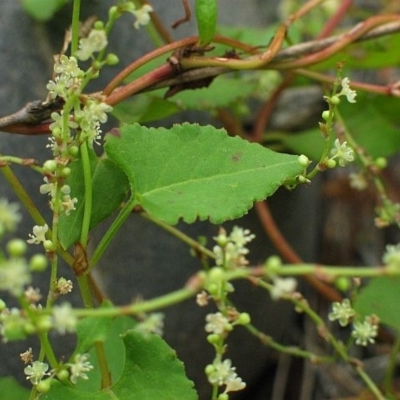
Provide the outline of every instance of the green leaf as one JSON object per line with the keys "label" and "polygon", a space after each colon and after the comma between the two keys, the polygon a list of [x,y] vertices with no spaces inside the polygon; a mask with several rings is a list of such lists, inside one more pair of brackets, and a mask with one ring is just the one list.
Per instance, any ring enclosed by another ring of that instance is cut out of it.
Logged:
{"label": "green leaf", "polygon": [[[89,378],[87,381],[79,380],[79,385],[74,388],[67,387],[58,382],[53,383],[50,392],[40,397],[46,400],[137,400],[173,400],[180,399],[191,400],[197,399],[197,395],[193,387],[193,383],[186,378],[183,364],[177,359],[176,354],[159,336],[150,334],[146,335],[131,330],[122,336],[114,334],[120,330],[122,320],[118,319],[117,329],[109,336],[118,341],[118,346],[122,344],[122,348],[116,346],[115,342],[111,347],[109,341],[106,342],[107,358],[111,365],[112,376],[117,382],[110,388],[100,391],[94,384],[99,388],[100,384],[97,366],[87,374]],[[124,367],[118,372],[112,364],[114,360]],[[86,384],[86,390],[80,390]]]}
{"label": "green leaf", "polygon": [[[81,354],[85,353],[97,342],[105,342],[106,339],[109,333],[110,325],[111,327],[113,321],[107,317],[92,316],[94,317],[89,317],[79,320],[77,327],[77,334],[78,342],[74,354]],[[106,302],[101,305],[102,308],[107,308],[111,304],[108,302]]]}
{"label": "green leaf", "polygon": [[123,337],[126,353],[126,362],[123,373],[120,379],[113,388],[113,392],[117,394],[118,398],[126,400],[134,400],[138,399],[145,400],[177,400],[175,399],[195,400],[198,398],[191,381],[186,378],[184,367],[181,361],[179,361],[174,350],[170,348],[164,340],[157,335],[151,334],[145,335],[139,332],[130,331]]}
{"label": "green leaf", "polygon": [[387,157],[392,155],[400,149],[400,135],[398,126],[400,121],[398,111],[398,99],[384,96],[360,94],[357,97],[357,102],[351,104],[344,100],[340,103],[340,110],[350,131],[354,136],[358,144],[365,148],[368,154],[374,157]]}
{"label": "green leaf", "polygon": [[[90,224],[90,229],[92,229],[109,216],[120,206],[128,191],[128,183],[124,174],[113,162],[104,157],[100,158],[91,150],[90,158],[92,173],[93,193],[92,212]],[[71,173],[66,182],[71,188],[71,197],[79,199],[75,211],[71,211],[68,216],[63,213],[60,218],[59,238],[61,243],[64,248],[68,248],[79,239],[82,224],[84,207],[84,196],[85,190],[83,174],[82,161],[79,159],[70,164]]]}
{"label": "green leaf", "polygon": [[181,108],[175,103],[160,97],[156,97],[153,92],[153,95],[145,94],[140,94],[129,100],[118,104],[113,107],[112,113],[120,122],[130,124],[135,122],[142,123],[146,123],[162,119],[181,111]]}
{"label": "green leaf", "polygon": [[[384,96],[374,95],[367,95],[359,92],[356,103],[348,103],[343,97],[342,99],[339,108],[347,127],[359,146],[363,147],[370,156],[375,157],[388,157],[400,150],[400,135],[398,127],[400,122],[398,111],[398,99]],[[304,154],[314,161],[318,161],[323,150],[324,142],[321,131],[317,128],[297,133],[280,133],[272,134],[268,136],[281,143],[287,148],[299,154]]]}
{"label": "green leaf", "polygon": [[25,400],[29,398],[30,391],[23,387],[12,377],[0,377],[0,400]]}
{"label": "green leaf", "polygon": [[213,81],[209,87],[192,90],[186,90],[178,93],[170,100],[184,109],[191,109],[196,110],[203,109],[210,110],[220,107],[226,107],[239,100],[243,100],[253,94],[256,90],[257,81],[249,82],[245,82],[241,79],[224,77],[219,77]]}
{"label": "green leaf", "polygon": [[70,0],[22,0],[22,5],[26,12],[36,19],[40,21],[46,21],[52,18],[54,14],[66,4]]}
{"label": "green leaf", "polygon": [[376,314],[379,318],[381,322],[395,329],[400,331],[400,310],[398,306],[400,299],[400,293],[399,289],[400,285],[400,277],[378,277],[372,279],[365,287],[361,289],[359,294],[356,299],[354,306],[355,310],[362,316]]}
{"label": "green leaf", "polygon": [[196,0],[196,16],[198,27],[199,37],[200,41],[200,45],[204,46],[209,44],[213,39],[216,29],[217,22],[218,8],[217,0]]}
{"label": "green leaf", "polygon": [[225,131],[212,127],[186,124],[176,125],[169,130],[162,128],[148,128],[135,124],[121,128],[120,135],[108,135],[106,139],[105,150],[108,155],[127,175],[135,201],[149,214],[170,224],[175,224],[181,218],[190,224],[198,218],[202,220],[209,219],[215,223],[220,223],[228,219],[235,219],[245,214],[252,206],[253,202],[264,199],[274,193],[278,187],[302,172],[302,168],[297,160],[297,156],[276,153],[257,144],[250,143],[238,137],[229,137]]}

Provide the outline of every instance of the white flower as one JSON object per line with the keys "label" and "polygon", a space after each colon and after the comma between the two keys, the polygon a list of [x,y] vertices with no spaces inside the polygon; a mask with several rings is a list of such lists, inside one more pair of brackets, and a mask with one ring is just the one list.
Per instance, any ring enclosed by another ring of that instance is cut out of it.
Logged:
{"label": "white flower", "polygon": [[218,312],[213,314],[211,313],[206,316],[206,320],[207,324],[206,323],[205,328],[206,332],[214,333],[219,335],[225,332],[230,326],[228,318],[227,318],[220,312]]}
{"label": "white flower", "polygon": [[139,29],[141,25],[143,26],[148,24],[150,21],[150,15],[149,15],[153,10],[152,6],[145,4],[147,5],[143,5],[140,9],[131,11],[132,13],[136,18],[136,20],[134,24],[135,29]]}
{"label": "white flower", "polygon": [[163,313],[151,313],[150,315],[146,316],[144,320],[139,323],[135,326],[134,330],[140,332],[144,334],[153,333],[161,336],[163,334],[164,322],[164,317],[165,317]]}
{"label": "white flower", "polygon": [[46,224],[42,226],[35,225],[33,228],[33,234],[29,234],[30,239],[27,240],[28,243],[33,244],[40,244],[40,243],[45,241],[46,240],[46,236],[45,236],[49,228],[47,224]]}
{"label": "white flower", "polygon": [[225,359],[222,363],[220,359],[216,359],[213,363],[213,371],[208,375],[208,379],[211,384],[216,384],[221,385],[226,384],[226,382],[230,380],[234,380],[237,376],[236,371],[235,373],[236,368],[231,365],[232,363],[230,359]]}
{"label": "white flower", "polygon": [[77,60],[74,56],[69,57],[65,55],[61,55],[59,59],[55,64],[54,66],[54,70],[57,74],[62,75],[66,78],[74,78],[81,77],[85,74],[84,73],[79,67],[77,61]]}
{"label": "white flower", "polygon": [[69,195],[64,195],[63,198],[62,203],[61,203],[66,215],[69,215],[71,211],[72,211],[76,210],[75,205],[78,201],[78,199],[76,198],[71,198],[71,196]]}
{"label": "white flower", "polygon": [[58,280],[56,288],[57,292],[63,295],[64,295],[71,292],[73,288],[73,284],[71,280],[67,280],[66,278],[62,277]]}
{"label": "white flower", "polygon": [[283,295],[292,293],[296,290],[297,283],[296,279],[292,278],[273,278],[273,287],[271,291],[270,292],[271,298],[276,301],[276,300],[280,299]]}
{"label": "white flower", "polygon": [[21,258],[12,258],[7,260],[3,260],[0,264],[0,290],[5,290],[14,295],[15,296],[20,296],[24,291],[25,286],[31,282],[31,277],[28,266],[25,259]]}
{"label": "white flower", "polygon": [[348,146],[346,140],[342,143],[340,143],[339,139],[336,139],[334,143],[334,147],[331,151],[331,154],[333,159],[338,158],[338,162],[340,166],[345,167],[346,163],[354,161],[354,152],[352,148]]}
{"label": "white flower", "polygon": [[50,183],[48,179],[48,177],[44,177],[44,180],[45,184],[42,184],[40,187],[40,193],[43,194],[48,194],[52,197],[54,197],[56,189],[56,187],[55,183]]}
{"label": "white flower", "polygon": [[71,378],[71,382],[75,384],[76,384],[78,378],[80,378],[85,380],[89,379],[86,373],[93,369],[93,365],[88,362],[89,355],[87,354],[77,354],[74,358],[74,363],[69,364],[70,366]]}
{"label": "white flower", "polygon": [[79,49],[75,54],[80,61],[85,61],[92,57],[93,53],[102,51],[107,46],[108,42],[106,32],[102,29],[93,29],[87,37],[80,39],[79,44]]}
{"label": "white flower", "polygon": [[367,181],[365,177],[362,173],[350,173],[349,178],[350,182],[350,186],[354,189],[361,191],[366,189],[368,185]]}
{"label": "white flower", "polygon": [[67,332],[74,332],[77,324],[77,318],[73,312],[71,305],[67,303],[64,303],[60,306],[54,306],[52,310],[53,318],[52,324],[55,329],[61,334],[65,334]]}
{"label": "white flower", "polygon": [[224,391],[224,393],[243,390],[246,387],[246,383],[242,381],[243,380],[239,377],[237,376],[234,378],[229,378],[225,380],[226,387]]}
{"label": "white flower", "polygon": [[338,302],[334,302],[332,306],[332,312],[328,314],[328,318],[331,322],[332,321],[338,320],[339,324],[343,327],[347,326],[352,319],[353,319],[356,314],[354,309],[351,306],[350,300],[348,299],[342,299],[344,300],[340,303]]}
{"label": "white flower", "polygon": [[356,344],[364,346],[367,346],[368,343],[372,343],[376,342],[374,338],[378,335],[378,328],[377,324],[372,323],[370,318],[366,317],[363,322],[358,321],[353,324],[353,328],[352,335],[356,340]]}
{"label": "white flower", "polygon": [[27,379],[29,379],[33,385],[37,385],[45,375],[50,375],[47,372],[49,365],[46,363],[38,361],[34,361],[32,364],[24,368],[24,372],[27,376],[26,380]]}
{"label": "white flower", "polygon": [[208,366],[206,370],[208,377],[209,382],[212,384],[216,384],[219,386],[226,385],[224,392],[225,393],[242,390],[247,386],[238,375],[237,377],[236,368],[231,366],[231,360],[229,359],[222,361],[219,358],[214,360],[213,364]]}
{"label": "white flower", "polygon": [[0,235],[7,231],[14,231],[17,225],[21,219],[21,215],[18,212],[20,206],[16,203],[9,203],[7,199],[0,198]]}
{"label": "white flower", "polygon": [[356,102],[355,98],[357,94],[356,91],[352,90],[349,85],[350,83],[349,78],[346,77],[342,79],[341,83],[342,89],[340,93],[338,93],[338,96],[342,96],[340,95],[346,96],[347,100],[351,103],[355,103]]}
{"label": "white flower", "polygon": [[252,232],[248,229],[244,229],[236,226],[234,226],[229,236],[230,240],[234,242],[239,248],[244,248],[246,244],[252,241],[255,237],[255,235],[250,233]]}

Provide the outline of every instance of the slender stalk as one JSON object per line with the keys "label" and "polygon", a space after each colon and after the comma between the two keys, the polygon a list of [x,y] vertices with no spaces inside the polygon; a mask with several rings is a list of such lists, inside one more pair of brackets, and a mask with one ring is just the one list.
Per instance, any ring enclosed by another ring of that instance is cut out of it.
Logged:
{"label": "slender stalk", "polygon": [[89,262],[90,269],[96,265],[114,237],[122,225],[131,213],[133,208],[136,203],[133,195],[130,200],[124,205],[119,214],[113,222],[105,234],[96,248]]}
{"label": "slender stalk", "polygon": [[393,389],[393,384],[397,365],[397,361],[398,355],[400,351],[400,334],[397,334],[396,340],[391,349],[389,359],[388,366],[385,372],[385,376],[383,382],[383,387],[386,393],[390,393]]}
{"label": "slender stalk", "polygon": [[72,23],[71,29],[72,33],[71,46],[71,53],[73,54],[78,50],[79,36],[80,14],[81,4],[81,0],[74,0],[73,6]]}

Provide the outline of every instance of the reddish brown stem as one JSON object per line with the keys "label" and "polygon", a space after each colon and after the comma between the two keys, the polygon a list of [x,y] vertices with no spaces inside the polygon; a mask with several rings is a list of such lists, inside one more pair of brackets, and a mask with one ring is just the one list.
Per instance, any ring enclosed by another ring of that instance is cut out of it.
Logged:
{"label": "reddish brown stem", "polygon": [[[304,263],[300,257],[285,239],[275,222],[269,209],[266,202],[256,202],[255,207],[256,211],[264,229],[278,251],[284,259],[293,264],[299,264]],[[311,275],[305,275],[304,278],[309,284],[331,302],[336,301],[341,301],[342,297],[335,289]]]}
{"label": "reddish brown stem", "polygon": [[134,81],[113,91],[106,99],[106,103],[110,105],[115,105],[127,98],[140,91],[162,80],[167,79],[171,77],[176,74],[176,70],[174,68],[170,63],[167,63],[146,74]]}
{"label": "reddish brown stem", "polygon": [[342,0],[338,8],[338,9],[332,17],[328,20],[323,29],[318,36],[318,40],[326,37],[330,35],[334,30],[337,26],[338,24],[343,18],[348,10],[352,5],[353,4],[353,0]]}

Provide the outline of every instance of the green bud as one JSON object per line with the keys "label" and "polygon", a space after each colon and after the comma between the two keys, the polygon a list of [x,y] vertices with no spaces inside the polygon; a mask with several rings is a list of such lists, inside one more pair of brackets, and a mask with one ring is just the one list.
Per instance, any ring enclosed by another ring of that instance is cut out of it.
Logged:
{"label": "green bud", "polygon": [[79,154],[79,147],[75,145],[74,145],[70,147],[69,147],[68,151],[71,156],[74,157],[78,156]]}
{"label": "green bud", "polygon": [[237,317],[236,323],[242,325],[246,325],[250,323],[251,322],[251,318],[249,314],[245,312],[242,313],[241,312],[238,318]]}
{"label": "green bud", "polygon": [[55,247],[52,241],[50,240],[45,240],[43,244],[46,251],[50,252],[51,251],[55,251]]}
{"label": "green bud", "polygon": [[64,167],[61,171],[61,176],[64,177],[68,177],[71,173],[71,169],[68,167]]}
{"label": "green bud", "polygon": [[94,29],[101,30],[105,29],[104,28],[104,23],[102,21],[98,20],[94,23]]}
{"label": "green bud", "polygon": [[326,110],[322,112],[322,118],[326,121],[328,121],[330,117],[330,111]]}
{"label": "green bud", "polygon": [[206,290],[211,294],[209,295],[214,296],[218,295],[219,291],[219,287],[221,286],[215,283],[211,283],[207,285]]}
{"label": "green bud", "polygon": [[298,157],[298,161],[301,166],[305,168],[310,164],[310,161],[308,157],[303,154],[302,154]]}
{"label": "green bud", "polygon": [[57,372],[57,378],[61,381],[66,381],[69,377],[70,374],[69,374],[68,370],[65,369],[61,369],[61,370]]}
{"label": "green bud", "polygon": [[266,266],[270,269],[274,269],[279,268],[282,266],[282,261],[279,256],[274,255],[269,257],[266,262]]}
{"label": "green bud", "polygon": [[29,267],[31,271],[36,272],[42,272],[46,270],[48,263],[47,257],[45,255],[41,254],[34,254],[31,258],[29,262]]}
{"label": "green bud", "polygon": [[229,400],[229,396],[228,393],[222,393],[218,396],[217,400]]}
{"label": "green bud", "polygon": [[338,105],[340,102],[340,98],[337,96],[335,95],[331,97],[330,100],[331,104],[336,105]]}
{"label": "green bud", "polygon": [[112,53],[108,53],[105,61],[107,65],[112,66],[117,65],[119,63],[119,59],[118,56]]}
{"label": "green bud", "polygon": [[350,289],[351,285],[350,279],[346,277],[338,277],[340,278],[336,279],[334,283],[335,283],[336,288],[342,292],[346,292]]}
{"label": "green bud", "polygon": [[53,159],[45,161],[43,165],[43,170],[44,168],[45,172],[49,172],[52,173],[56,171],[57,167],[57,162]]}
{"label": "green bud", "polygon": [[7,308],[7,306],[3,299],[0,299],[0,312],[1,312]]}
{"label": "green bud", "polygon": [[120,15],[120,13],[117,6],[112,6],[111,8],[110,6],[109,13],[109,19],[115,19],[119,17]]}
{"label": "green bud", "polygon": [[335,168],[337,164],[335,160],[334,159],[330,159],[328,160],[327,161],[325,165],[328,166],[326,167],[331,169]]}
{"label": "green bud", "polygon": [[34,325],[30,322],[26,322],[23,327],[25,332],[27,335],[31,335],[35,333],[37,331]]}
{"label": "green bud", "polygon": [[7,244],[7,250],[11,257],[20,257],[24,255],[27,249],[27,245],[25,240],[20,239],[11,239]]}
{"label": "green bud", "polygon": [[50,378],[51,379],[46,379],[39,382],[36,386],[37,391],[41,393],[46,393],[50,390],[51,386],[51,383],[52,379]]}
{"label": "green bud", "polygon": [[210,269],[208,276],[209,280],[213,282],[219,282],[222,280],[223,280],[225,273],[223,268],[219,267],[214,267]]}
{"label": "green bud", "polygon": [[387,159],[383,157],[379,157],[374,161],[376,162],[374,162],[376,166],[380,169],[385,169],[387,166]]}
{"label": "green bud", "polygon": [[213,373],[214,371],[215,373],[215,368],[213,364],[208,364],[205,368],[205,373],[207,376]]}
{"label": "green bud", "polygon": [[42,332],[47,332],[52,328],[52,324],[51,317],[49,316],[41,316],[37,323],[37,329]]}
{"label": "green bud", "polygon": [[221,337],[217,334],[212,333],[207,336],[207,341],[211,344],[216,345],[214,344],[219,344],[221,340]]}

